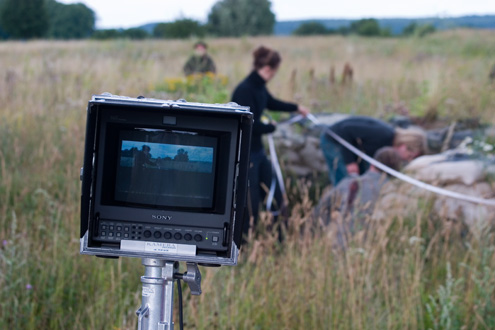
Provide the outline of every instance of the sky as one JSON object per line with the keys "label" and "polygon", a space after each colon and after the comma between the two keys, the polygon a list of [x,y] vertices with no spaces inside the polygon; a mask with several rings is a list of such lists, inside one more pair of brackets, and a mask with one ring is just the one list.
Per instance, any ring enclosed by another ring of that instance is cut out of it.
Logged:
{"label": "sky", "polygon": [[134,147],[141,151],[143,145],[146,145],[150,147],[150,151],[152,158],[156,158],[160,157],[162,158],[169,157],[173,159],[177,154],[178,149],[183,149],[188,152],[188,156],[190,161],[194,161],[213,162],[213,148],[207,147],[198,147],[188,146],[169,144],[165,144],[146,142],[130,141],[124,140],[122,143],[122,150],[129,150]]}
{"label": "sky", "polygon": [[[277,21],[325,18],[347,18],[351,19],[372,18],[453,17],[467,15],[480,15],[495,14],[495,0],[409,0],[405,1],[389,0],[339,0],[271,0],[272,10],[275,14]],[[126,28],[135,27],[149,23],[168,22],[181,18],[190,18],[206,23],[208,13],[213,5],[218,0],[57,0],[63,3],[83,3],[94,11],[97,17],[96,27],[100,29],[111,28]]]}

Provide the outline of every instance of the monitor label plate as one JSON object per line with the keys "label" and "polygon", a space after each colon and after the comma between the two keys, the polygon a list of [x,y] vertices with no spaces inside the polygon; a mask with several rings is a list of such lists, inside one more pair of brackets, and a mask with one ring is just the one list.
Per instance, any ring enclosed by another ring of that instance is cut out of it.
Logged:
{"label": "monitor label plate", "polygon": [[121,250],[124,251],[142,252],[153,253],[157,253],[166,255],[187,256],[196,256],[196,245],[177,244],[157,242],[125,240],[121,240]]}

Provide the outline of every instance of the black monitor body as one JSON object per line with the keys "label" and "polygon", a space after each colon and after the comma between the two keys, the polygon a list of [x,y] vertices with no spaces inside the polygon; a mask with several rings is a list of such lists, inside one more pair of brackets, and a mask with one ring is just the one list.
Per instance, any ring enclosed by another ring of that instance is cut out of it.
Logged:
{"label": "black monitor body", "polygon": [[242,237],[242,226],[246,213],[247,179],[250,142],[253,118],[249,108],[232,103],[226,104],[206,104],[140,98],[129,98],[105,94],[96,96],[88,103],[84,164],[81,173],[82,186],[81,209],[81,253],[100,256],[117,257],[122,256],[184,261],[216,265],[236,265]]}

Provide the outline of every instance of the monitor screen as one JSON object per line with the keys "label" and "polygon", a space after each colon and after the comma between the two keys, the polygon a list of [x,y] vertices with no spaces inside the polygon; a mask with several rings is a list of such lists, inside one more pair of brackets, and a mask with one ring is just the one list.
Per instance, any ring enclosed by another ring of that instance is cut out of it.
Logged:
{"label": "monitor screen", "polygon": [[213,209],[215,200],[214,195],[215,190],[216,164],[218,137],[203,135],[197,132],[183,131],[171,131],[141,128],[135,128],[128,130],[121,130],[118,145],[114,201],[126,204],[168,208]]}

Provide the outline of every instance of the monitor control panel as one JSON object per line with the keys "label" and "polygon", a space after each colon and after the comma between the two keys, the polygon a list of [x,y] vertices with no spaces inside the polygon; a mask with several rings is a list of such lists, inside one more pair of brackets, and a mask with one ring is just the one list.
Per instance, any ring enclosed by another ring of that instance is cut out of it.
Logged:
{"label": "monitor control panel", "polygon": [[228,231],[218,229],[190,227],[184,228],[177,226],[137,223],[101,219],[94,231],[93,240],[104,243],[118,243],[123,240],[154,242],[177,244],[187,244],[194,245],[199,249],[217,250],[220,251],[225,250]]}

